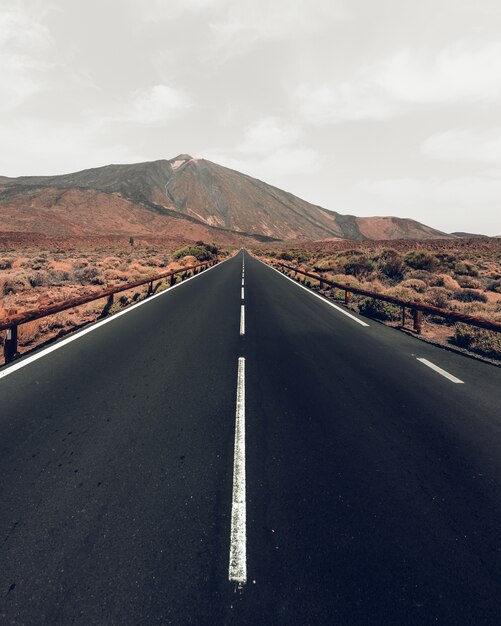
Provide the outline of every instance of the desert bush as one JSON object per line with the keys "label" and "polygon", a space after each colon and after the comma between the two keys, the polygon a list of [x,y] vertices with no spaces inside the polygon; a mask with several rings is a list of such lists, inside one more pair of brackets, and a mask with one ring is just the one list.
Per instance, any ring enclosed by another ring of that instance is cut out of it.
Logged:
{"label": "desert bush", "polygon": [[331,270],[337,268],[339,264],[336,258],[330,257],[326,257],[315,262],[313,266],[314,270]]}
{"label": "desert bush", "polygon": [[399,286],[405,288],[411,289],[419,293],[424,293],[427,287],[426,282],[414,278],[413,278],[402,281]]}
{"label": "desert bush", "polygon": [[501,358],[501,334],[459,323],[455,327],[455,332],[453,340],[455,344],[463,348],[494,358]]}
{"label": "desert bush", "polygon": [[379,300],[371,298],[365,298],[358,304],[359,312],[363,315],[384,321],[398,320],[401,316],[401,308],[395,305]]}
{"label": "desert bush", "polygon": [[177,250],[173,253],[173,259],[180,259],[187,256],[191,256],[195,257],[199,261],[205,261],[213,259],[217,253],[214,253],[210,248],[216,248],[205,244],[203,245],[185,246]]}
{"label": "desert bush", "polygon": [[28,286],[28,284],[22,276],[15,276],[17,277],[8,278],[3,281],[3,288],[2,286],[3,295],[15,294],[21,291],[24,291]]}
{"label": "desert bush", "polygon": [[448,308],[450,295],[451,295],[449,291],[443,287],[436,286],[434,287],[430,287],[426,292],[424,296],[425,301],[431,305],[441,308]]}
{"label": "desert bush", "polygon": [[406,264],[410,267],[414,269],[421,270],[425,270],[431,272],[435,270],[438,265],[436,257],[425,250],[412,250],[405,255],[404,259]]}
{"label": "desert bush", "polygon": [[363,255],[359,255],[348,260],[344,263],[344,272],[349,275],[360,277],[366,275],[375,269],[376,265],[375,261],[371,260],[367,256]]}
{"label": "desert bush", "polygon": [[460,289],[453,292],[452,298],[461,302],[487,302],[488,298],[484,293],[479,292],[472,289]]}
{"label": "desert bush", "polygon": [[477,279],[470,276],[459,276],[457,280],[458,283],[461,288],[482,289],[482,285],[481,281]]}
{"label": "desert bush", "polygon": [[106,281],[116,281],[127,282],[129,278],[127,272],[121,272],[117,270],[113,269],[109,269],[104,272],[103,276]]}
{"label": "desert bush", "polygon": [[405,271],[405,265],[401,256],[396,250],[388,249],[382,252],[377,261],[378,265],[378,268],[382,274],[391,279],[397,280],[401,280]]}
{"label": "desert bush", "polygon": [[7,270],[12,268],[12,260],[8,259],[0,259],[0,270]]}
{"label": "desert bush", "polygon": [[99,275],[97,268],[93,267],[85,267],[76,271],[75,272],[75,279],[82,284],[100,285],[105,283]]}
{"label": "desert bush", "polygon": [[385,291],[385,287],[381,281],[377,278],[369,278],[369,280],[364,281],[362,284],[362,288],[368,290],[379,293],[383,293]]}
{"label": "desert bush", "polygon": [[430,281],[430,285],[433,286],[442,287],[446,289],[452,291],[457,290],[461,287],[458,282],[448,274],[435,274]]}
{"label": "desert bush", "polygon": [[68,271],[64,270],[49,270],[47,274],[47,281],[49,284],[54,283],[67,282],[72,279],[72,275]]}
{"label": "desert bush", "polygon": [[120,265],[120,261],[121,262],[119,258],[114,256],[110,256],[103,259],[102,262],[103,265],[109,268],[116,268]]}
{"label": "desert bush", "polygon": [[456,275],[461,276],[470,276],[475,277],[479,275],[478,270],[472,265],[468,263],[457,263],[454,267],[454,271]]}
{"label": "desert bush", "polygon": [[350,275],[344,274],[326,274],[325,276],[327,279],[340,284],[355,287],[363,288],[361,282],[354,277]]}
{"label": "desert bush", "polygon": [[467,314],[476,315],[489,316],[490,310],[489,304],[481,302],[476,301],[474,302],[462,303],[457,305],[457,309],[461,312]]}
{"label": "desert bush", "polygon": [[457,262],[457,255],[447,252],[439,252],[434,255],[440,267],[447,270],[452,270]]}
{"label": "desert bush", "polygon": [[424,281],[428,285],[432,285],[436,284],[436,275],[424,270],[414,270],[406,273],[407,278],[417,279]]}
{"label": "desert bush", "polygon": [[415,291],[401,286],[402,285],[397,285],[397,286],[387,289],[385,293],[393,297],[398,298],[404,301],[409,302],[414,302],[422,300],[422,296],[417,294]]}
{"label": "desert bush", "polygon": [[35,287],[42,286],[47,284],[46,276],[40,273],[36,273],[29,276],[28,279],[29,282],[31,287]]}
{"label": "desert bush", "polygon": [[489,282],[487,286],[487,290],[497,293],[501,293],[501,280],[495,280],[490,282]]}

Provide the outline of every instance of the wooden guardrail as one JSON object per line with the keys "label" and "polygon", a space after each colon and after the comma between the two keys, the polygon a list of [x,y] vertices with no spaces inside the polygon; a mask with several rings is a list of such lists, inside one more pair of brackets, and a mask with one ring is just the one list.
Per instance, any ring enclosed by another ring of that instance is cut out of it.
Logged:
{"label": "wooden guardrail", "polygon": [[276,265],[296,275],[302,275],[313,279],[319,282],[320,290],[325,284],[345,292],[345,304],[349,306],[351,293],[387,302],[402,307],[402,326],[405,326],[405,313],[407,309],[412,312],[413,322],[413,327],[417,334],[421,332],[423,320],[422,319],[423,313],[427,314],[431,314],[442,317],[453,322],[459,322],[473,326],[496,332],[501,332],[501,322],[492,321],[484,318],[436,307],[417,301],[407,301],[388,295],[359,288],[329,280],[318,273],[306,272],[296,267],[279,261],[275,261]]}
{"label": "wooden guardrail", "polygon": [[99,292],[53,304],[48,307],[19,312],[15,310],[8,311],[8,316],[0,320],[0,331],[7,331],[4,346],[4,355],[5,363],[9,363],[18,356],[18,327],[25,323],[43,318],[99,299],[108,298],[104,311],[108,312],[113,303],[114,295],[138,287],[148,284],[147,297],[153,294],[158,286],[153,287],[154,282],[169,278],[171,285],[175,284],[177,275],[181,274],[184,281],[188,272],[198,273],[219,262],[219,259],[203,262],[177,270],[149,276],[148,278],[130,282],[120,286],[107,288]]}

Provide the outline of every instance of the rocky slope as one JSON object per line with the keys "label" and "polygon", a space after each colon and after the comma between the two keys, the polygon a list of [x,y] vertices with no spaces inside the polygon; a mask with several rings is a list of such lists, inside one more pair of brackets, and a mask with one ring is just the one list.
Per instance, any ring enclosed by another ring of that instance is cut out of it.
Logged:
{"label": "rocky slope", "polygon": [[304,240],[340,239],[428,239],[447,236],[441,232],[412,220],[392,217],[363,218],[337,213],[309,203],[289,193],[251,177],[203,159],[195,159],[188,155],[180,155],[174,159],[127,165],[111,165],[59,176],[6,178],[0,176],[0,231],[21,231],[51,234],[91,235],[95,234],[146,235],[169,235],[177,233],[196,238],[210,237],[214,232],[248,235],[261,239]]}

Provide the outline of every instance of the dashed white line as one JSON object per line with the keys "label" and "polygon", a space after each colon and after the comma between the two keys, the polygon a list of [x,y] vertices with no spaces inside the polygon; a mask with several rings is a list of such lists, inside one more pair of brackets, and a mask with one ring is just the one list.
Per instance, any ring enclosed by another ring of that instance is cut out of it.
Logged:
{"label": "dashed white line", "polygon": [[424,358],[417,358],[417,360],[438,373],[452,382],[456,384],[464,384],[464,382],[441,368],[433,363]]}
{"label": "dashed white line", "polygon": [[242,288],[244,285],[244,278],[242,278]]}
{"label": "dashed white line", "polygon": [[278,273],[283,277],[289,280],[294,284],[299,287],[305,290],[313,296],[318,298],[325,303],[334,308],[341,313],[346,316],[350,318],[362,326],[369,327],[369,324],[368,324],[345,310],[334,303],[330,301],[318,294],[312,291],[303,285],[300,284],[288,276],[280,272],[275,268],[265,263],[259,259],[257,260]]}
{"label": "dashed white line", "polygon": [[241,290],[241,299],[244,300],[244,287],[242,287]]}
{"label": "dashed white line", "polygon": [[90,327],[74,333],[62,340],[29,356],[22,357],[7,368],[0,370],[0,379],[55,351],[104,325],[110,323],[140,306],[142,306],[167,293],[181,286],[215,268],[220,266],[227,261],[222,261],[206,270],[172,286],[160,292],[153,295],[148,298],[128,307],[124,310],[115,314],[110,317],[95,323]]}
{"label": "dashed white line", "polygon": [[241,357],[238,360],[237,391],[235,435],[234,450],[234,463],[233,482],[229,561],[229,580],[236,583],[241,587],[247,582],[246,525],[246,479],[245,456],[245,358]]}
{"label": "dashed white line", "polygon": [[240,327],[240,336],[244,336],[245,334],[245,307],[242,303],[241,308]]}

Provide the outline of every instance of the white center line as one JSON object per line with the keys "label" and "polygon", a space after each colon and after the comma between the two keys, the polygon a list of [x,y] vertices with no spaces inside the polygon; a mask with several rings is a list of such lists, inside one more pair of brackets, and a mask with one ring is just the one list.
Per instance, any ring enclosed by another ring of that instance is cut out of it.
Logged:
{"label": "white center line", "polygon": [[241,290],[241,299],[244,300],[244,287],[242,287]]}
{"label": "white center line", "polygon": [[242,303],[241,308],[240,327],[240,336],[244,336],[245,334],[245,307]]}
{"label": "white center line", "polygon": [[239,357],[238,362],[236,416],[234,452],[234,465],[231,522],[229,565],[229,580],[236,583],[241,588],[247,581],[246,528],[246,481],[245,458],[245,358]]}
{"label": "white center line", "polygon": [[464,384],[464,381],[457,378],[441,368],[424,358],[417,358],[417,360],[432,369],[452,382],[458,384]]}
{"label": "white center line", "polygon": [[244,286],[244,278],[242,278],[242,286]]}

